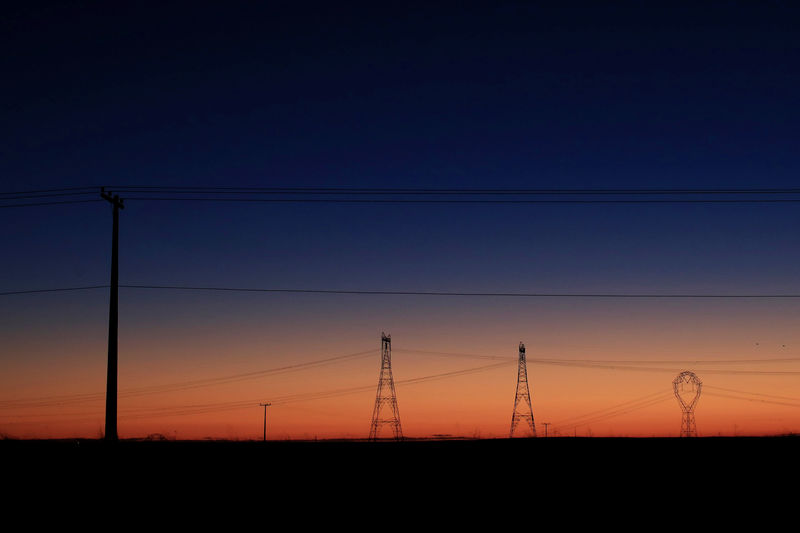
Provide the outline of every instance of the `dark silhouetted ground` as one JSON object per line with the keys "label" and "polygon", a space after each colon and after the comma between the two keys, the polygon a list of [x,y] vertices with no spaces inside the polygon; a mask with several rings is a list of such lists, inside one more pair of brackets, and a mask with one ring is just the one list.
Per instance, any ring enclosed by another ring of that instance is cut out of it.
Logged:
{"label": "dark silhouetted ground", "polygon": [[760,518],[765,525],[795,505],[782,503],[794,494],[800,438],[788,436],[764,438],[631,439],[623,438],[560,438],[389,442],[321,441],[232,442],[228,441],[123,441],[113,444],[92,440],[0,441],[0,451],[5,467],[4,481],[20,502],[44,501],[95,514],[98,502],[116,501],[125,510],[116,521],[154,513],[202,524],[205,516],[230,516],[225,528],[262,516],[276,527],[271,517],[288,516],[302,524],[333,525],[349,530],[387,520],[392,524],[470,527],[474,522],[500,524],[507,520],[528,520],[532,525],[548,515],[566,527],[612,519],[646,531],[663,520],[701,518],[708,524],[721,524],[745,510],[748,514],[773,506]]}

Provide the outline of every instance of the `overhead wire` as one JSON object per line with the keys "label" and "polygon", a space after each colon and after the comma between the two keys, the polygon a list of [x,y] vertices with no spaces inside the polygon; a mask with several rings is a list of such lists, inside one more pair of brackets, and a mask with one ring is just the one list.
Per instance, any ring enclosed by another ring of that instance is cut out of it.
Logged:
{"label": "overhead wire", "polygon": [[[512,188],[450,187],[386,187],[382,188],[370,187],[248,187],[226,186],[175,186],[105,185],[105,189],[132,192],[177,192],[196,193],[200,192],[213,193],[217,192],[232,193],[260,193],[265,194],[288,193],[310,194],[315,193],[348,194],[356,193],[371,194],[525,194],[535,195],[566,194],[606,195],[611,194],[664,195],[685,194],[689,195],[728,194],[748,194],[763,195],[786,194],[800,194],[800,188]],[[26,191],[30,192],[50,192],[48,191]]]}
{"label": "overhead wire", "polygon": [[72,196],[84,196],[90,194],[95,194],[92,192],[69,192],[53,193],[45,192],[43,193],[23,193],[16,195],[10,195],[0,196],[0,201],[43,198],[60,198]]}
{"label": "overhead wire", "polygon": [[[375,349],[274,368],[218,377],[161,384],[120,390],[119,397],[123,398],[154,394],[182,391],[227,384],[295,371],[314,368],[348,360],[374,355]],[[628,365],[609,364],[615,361],[598,359],[546,359],[535,357],[526,359],[527,363],[594,369],[665,372],[675,372],[680,368],[654,368],[629,366],[633,364],[643,365],[668,363],[679,365],[686,363],[704,364],[727,363],[734,364],[745,363],[750,364],[757,363],[770,364],[788,362],[798,362],[798,358],[754,359],[714,361],[621,360]],[[103,400],[104,392],[71,395],[61,395],[36,398],[12,400],[0,400],[0,409],[30,407],[48,407]],[[501,361],[499,364],[467,370],[461,370],[443,374],[441,376],[459,375],[497,366],[501,366],[518,362],[516,357],[481,354],[436,351],[395,348],[394,352],[471,358]],[[704,369],[705,374],[778,375],[796,375],[800,372],[790,371],[768,371],[713,369]],[[424,381],[440,377],[440,374],[432,377],[425,377]],[[399,381],[398,384],[405,384],[414,382],[405,382]]]}
{"label": "overhead wire", "polygon": [[[129,397],[168,392],[173,392],[226,384],[299,370],[314,368],[350,359],[360,358],[374,354],[375,349],[274,368],[218,377],[170,383],[120,390],[119,397]],[[692,360],[614,360],[592,359],[545,359],[537,357],[525,359],[527,363],[588,368],[636,370],[653,370],[659,372],[674,372],[676,368],[641,368],[609,363],[626,363],[630,365],[670,364],[683,365],[687,363],[698,364],[771,364],[789,362],[800,362],[798,358],[752,359],[714,361]],[[103,399],[103,393],[97,393],[46,397],[26,400],[0,400],[0,407],[49,406]],[[516,357],[481,354],[433,351],[395,348],[395,352],[471,358],[504,361],[498,365],[503,365],[518,361]],[[793,375],[799,373],[783,371],[725,370],[707,369],[708,373],[756,374],[776,375],[788,374]]]}
{"label": "overhead wire", "polygon": [[664,395],[663,397],[655,398],[651,400],[634,405],[615,411],[610,412],[603,415],[598,415],[597,417],[575,423],[569,423],[563,426],[555,426],[554,431],[566,431],[574,429],[578,427],[585,426],[597,423],[656,405],[670,400],[672,395]]}
{"label": "overhead wire", "polygon": [[103,188],[123,195],[125,201],[240,202],[307,203],[422,203],[445,204],[460,203],[477,204],[563,204],[722,203],[800,203],[800,188],[705,188],[701,189],[679,188],[642,189],[638,188],[616,188],[612,189],[582,188],[565,189],[561,188],[387,188],[345,187],[286,187],[146,186],[118,185],[101,187],[76,187],[0,192],[0,207],[21,207],[102,201],[101,199],[16,203],[6,203],[31,198],[60,198],[98,193]]}
{"label": "overhead wire", "polygon": [[[558,366],[576,367],[597,369],[645,372],[671,373],[676,371],[683,370],[683,365],[680,367],[655,367],[623,365],[596,363],[581,363],[551,360],[529,360],[528,363]],[[743,370],[719,369],[702,369],[703,374],[732,375],[750,375],[773,376],[795,376],[800,375],[800,371],[775,371]]]}
{"label": "overhead wire", "polygon": [[22,207],[45,206],[57,205],[72,204],[87,203],[102,202],[105,200],[99,199],[86,199],[84,200],[54,201],[47,202],[25,203],[10,204],[4,205],[0,205],[0,208],[15,208]]}
{"label": "overhead wire", "polygon": [[[101,189],[93,187],[70,187],[68,188],[31,190],[21,191],[9,191],[0,193],[0,208],[26,207],[56,205],[102,202],[102,198],[96,197]],[[32,202],[25,200],[43,200],[41,201]],[[75,197],[85,197],[81,199]]]}
{"label": "overhead wire", "polygon": [[761,398],[750,398],[742,396],[734,395],[712,392],[705,392],[706,395],[725,398],[730,399],[760,403],[793,407],[800,407],[800,403],[793,403],[782,401],[772,400]]}
{"label": "overhead wire", "polygon": [[[203,414],[214,412],[251,408],[258,403],[264,401],[264,398],[177,406],[166,406],[147,408],[120,409],[120,419],[136,419]],[[320,391],[316,391],[275,396],[269,396],[268,401],[274,406],[325,399],[376,390],[374,385],[368,385]],[[399,388],[468,375],[491,370],[504,366],[508,366],[508,362],[493,364],[395,381],[395,386]]]}
{"label": "overhead wire", "polygon": [[100,186],[87,186],[83,187],[68,187],[64,188],[42,189],[15,191],[8,191],[0,192],[0,198],[17,195],[28,194],[60,193],[72,193],[76,191],[82,191],[86,193],[95,193],[100,191]]}
{"label": "overhead wire", "polygon": [[762,397],[785,400],[800,402],[800,398],[793,397],[789,397],[777,395],[754,392],[718,387],[705,384],[703,386],[703,390],[707,390],[709,389],[716,390],[738,394],[761,396]]}
{"label": "overhead wire", "polygon": [[534,200],[524,199],[504,199],[500,200],[480,199],[439,199],[373,198],[366,199],[356,198],[221,198],[199,197],[169,197],[125,196],[124,201],[158,201],[224,203],[236,202],[245,203],[303,203],[326,204],[519,204],[523,205],[528,204],[758,204],[771,203],[775,204],[790,203],[800,203],[800,199],[791,198],[785,199],[765,199],[761,198],[743,199],[604,199],[565,200],[549,199]]}
{"label": "overhead wire", "polygon": [[553,425],[557,428],[579,420],[586,419],[606,414],[607,412],[614,411],[644,402],[648,402],[657,398],[663,397],[666,395],[672,396],[672,391],[664,390],[652,393],[601,409],[563,419]]}
{"label": "overhead wire", "polygon": [[[171,392],[176,392],[205,387],[227,384],[279,374],[304,370],[357,359],[376,354],[378,349],[369,350],[273,368],[213,378],[209,378],[133,388],[121,389],[117,397],[124,398]],[[17,408],[49,407],[96,401],[105,399],[105,393],[98,392],[72,395],[59,395],[46,397],[22,399],[0,400],[0,409]]]}
{"label": "overhead wire", "polygon": [[0,296],[5,296],[29,294],[59,292],[80,291],[98,289],[111,287],[107,284],[102,285],[80,286],[54,288],[21,290],[0,292]]}
{"label": "overhead wire", "polygon": [[[733,359],[719,360],[708,359],[674,360],[626,359],[622,360],[604,359],[581,359],[559,358],[543,358],[535,355],[531,357],[526,357],[526,362],[535,363],[541,361],[550,362],[581,363],[601,363],[605,364],[612,363],[643,364],[736,364],[769,363],[800,362],[800,357],[790,358]],[[459,352],[450,352],[401,348],[393,348],[395,352],[450,356],[457,357],[467,357],[485,359],[513,359],[517,361],[517,357]]]}
{"label": "overhead wire", "polygon": [[248,380],[258,379],[265,376],[270,376],[320,367],[375,355],[379,352],[376,348],[355,353],[327,358],[269,369],[249,372],[214,378],[209,378],[131,389],[120,393],[120,397],[129,397],[168,392],[182,391],[241,382]]}
{"label": "overhead wire", "polygon": [[[702,362],[695,360],[677,360],[673,361],[667,360],[652,361],[648,360],[621,360],[617,361],[598,359],[559,359],[535,357],[526,357],[526,364],[533,365],[545,365],[594,369],[670,373],[680,370],[689,363],[715,364],[712,360]],[[714,369],[703,369],[704,374],[759,375],[800,375],[800,371],[770,371],[748,370]],[[483,354],[448,352],[442,352],[396,348],[395,351],[400,352],[427,354],[489,359],[498,359],[505,358],[515,361],[518,359],[510,356],[503,356]],[[771,364],[789,362],[800,362],[799,358],[779,359],[749,359],[720,361],[721,364],[751,364],[756,363]],[[673,364],[679,366],[671,367],[636,366],[655,364]]]}
{"label": "overhead wire", "polygon": [[706,189],[669,188],[653,189],[619,188],[612,189],[580,188],[567,189],[558,188],[403,188],[327,187],[247,187],[123,186],[108,187],[126,194],[126,200],[141,201],[220,202],[388,204],[579,204],[726,203],[800,203],[800,188],[763,188],[753,189],[733,188]]}
{"label": "overhead wire", "polygon": [[[222,292],[308,294],[335,295],[396,296],[475,297],[532,298],[615,299],[800,299],[800,293],[637,293],[612,292],[604,293],[527,292],[490,292],[386,290],[344,289],[280,288],[258,287],[170,285],[129,284],[122,283],[117,286],[122,289]],[[6,296],[41,293],[90,290],[111,287],[107,283],[96,285],[6,291],[0,292],[0,296]]]}
{"label": "overhead wire", "polygon": [[556,188],[538,187],[381,187],[329,186],[267,186],[155,185],[98,184],[56,188],[4,191],[0,192],[0,196],[11,195],[82,191],[97,192],[103,189],[110,191],[158,191],[213,192],[217,191],[234,192],[298,192],[302,193],[319,192],[349,193],[356,192],[376,193],[425,194],[439,193],[443,194],[458,193],[483,194],[652,194],[656,195],[673,194],[757,194],[761,195],[782,194],[800,194],[800,188],[792,187],[707,187],[703,188],[659,187],[650,188],[634,187],[601,188],[593,187]]}

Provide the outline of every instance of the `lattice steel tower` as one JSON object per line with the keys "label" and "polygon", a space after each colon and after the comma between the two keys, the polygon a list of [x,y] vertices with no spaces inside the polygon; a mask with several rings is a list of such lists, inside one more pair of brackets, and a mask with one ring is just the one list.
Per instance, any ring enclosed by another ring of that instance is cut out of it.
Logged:
{"label": "lattice steel tower", "polygon": [[530,436],[536,437],[536,431],[531,403],[527,374],[525,346],[521,341],[519,347],[519,352],[518,375],[515,399],[510,432],[510,438],[513,438],[515,430],[521,421],[527,421],[532,433]]}
{"label": "lattice steel tower", "polygon": [[682,410],[681,437],[697,437],[697,431],[695,422],[694,409],[699,399],[702,387],[702,383],[692,371],[683,371],[673,380],[673,390]]}
{"label": "lattice steel tower", "polygon": [[391,337],[382,332],[381,364],[381,368],[372,419],[369,440],[377,440],[382,426],[387,425],[391,427],[394,439],[402,441],[403,437],[391,365]]}

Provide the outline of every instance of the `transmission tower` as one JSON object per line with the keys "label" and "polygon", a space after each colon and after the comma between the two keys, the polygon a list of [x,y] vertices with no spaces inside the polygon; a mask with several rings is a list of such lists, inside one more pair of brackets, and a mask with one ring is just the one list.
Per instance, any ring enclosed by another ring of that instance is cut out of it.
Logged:
{"label": "transmission tower", "polygon": [[527,421],[532,433],[530,436],[536,437],[536,431],[531,403],[527,374],[525,348],[524,344],[520,341],[519,348],[519,352],[518,375],[515,398],[510,431],[510,438],[513,438],[515,430],[521,421]]}
{"label": "transmission tower", "polygon": [[694,409],[699,399],[702,387],[702,383],[694,373],[690,371],[683,371],[673,380],[673,387],[674,393],[682,409],[681,437],[697,437],[697,431],[695,422]]}
{"label": "transmission tower", "polygon": [[382,332],[381,363],[381,368],[372,419],[369,440],[377,440],[382,426],[387,425],[391,427],[394,439],[399,440],[403,439],[398,407],[391,365],[391,337]]}

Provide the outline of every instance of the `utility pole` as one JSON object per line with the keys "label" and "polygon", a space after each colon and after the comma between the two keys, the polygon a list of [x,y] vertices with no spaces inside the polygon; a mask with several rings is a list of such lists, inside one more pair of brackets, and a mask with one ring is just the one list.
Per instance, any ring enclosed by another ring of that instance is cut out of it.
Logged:
{"label": "utility pole", "polygon": [[543,426],[544,424],[545,430],[545,439],[548,435],[548,426],[552,423],[542,423]]}
{"label": "utility pole", "polygon": [[266,414],[267,410],[266,408],[272,404],[270,403],[259,403],[259,405],[264,407],[264,413],[263,434],[263,441],[266,441]]}
{"label": "utility pole", "polygon": [[118,195],[107,194],[104,188],[101,188],[101,197],[111,203],[113,207],[113,220],[110,295],[109,320],[108,351],[107,378],[105,434],[105,441],[118,441],[117,422],[118,358],[118,291],[119,271],[118,267],[119,229],[119,210],[124,208],[123,202]]}

